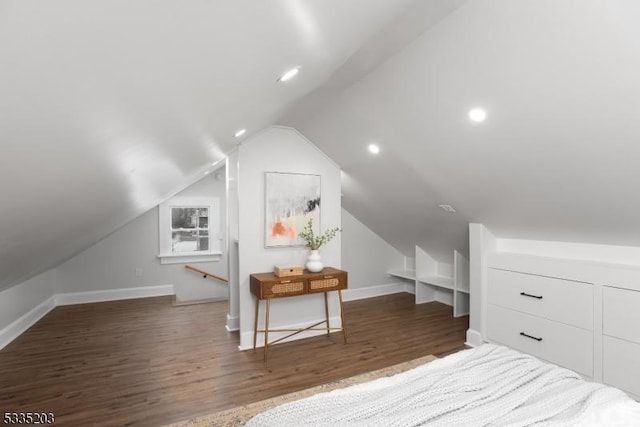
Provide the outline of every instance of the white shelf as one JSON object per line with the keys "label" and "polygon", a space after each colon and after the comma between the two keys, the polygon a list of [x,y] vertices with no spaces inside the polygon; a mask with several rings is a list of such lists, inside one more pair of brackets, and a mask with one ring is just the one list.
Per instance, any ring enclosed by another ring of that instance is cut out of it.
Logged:
{"label": "white shelf", "polygon": [[469,283],[469,261],[457,251],[453,251],[454,264],[440,264],[426,252],[416,245],[416,253],[415,262],[417,274],[415,300],[417,304],[427,303],[436,301],[453,306],[453,317],[459,317],[469,313],[470,298]]}
{"label": "white shelf", "polygon": [[410,280],[415,280],[416,278],[416,274],[415,270],[393,269],[395,270],[390,270],[386,273],[388,274],[397,277]]}
{"label": "white shelf", "polygon": [[454,290],[454,283],[453,278],[448,277],[444,276],[430,276],[426,277],[417,278],[418,282],[419,282],[440,287],[440,288],[444,288]]}

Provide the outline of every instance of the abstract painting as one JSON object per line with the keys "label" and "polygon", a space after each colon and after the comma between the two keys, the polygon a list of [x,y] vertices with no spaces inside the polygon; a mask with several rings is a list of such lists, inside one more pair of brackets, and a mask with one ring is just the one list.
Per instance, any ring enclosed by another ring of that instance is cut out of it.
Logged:
{"label": "abstract painting", "polygon": [[313,219],[314,232],[319,232],[320,226],[321,176],[317,175],[273,172],[266,172],[265,177],[265,215],[266,219],[265,230],[265,247],[292,246],[298,246],[306,244],[298,235],[310,219]]}

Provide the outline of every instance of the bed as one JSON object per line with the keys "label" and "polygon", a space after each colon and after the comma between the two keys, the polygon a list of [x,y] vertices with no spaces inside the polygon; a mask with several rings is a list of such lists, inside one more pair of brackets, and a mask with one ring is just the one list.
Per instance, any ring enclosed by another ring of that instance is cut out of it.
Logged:
{"label": "bed", "polygon": [[583,380],[578,374],[505,347],[488,343],[476,348],[462,351],[402,373],[284,404],[259,414],[248,422],[248,426],[258,427],[263,426],[415,426],[419,425],[444,426],[640,426],[640,405],[618,389],[600,384]]}

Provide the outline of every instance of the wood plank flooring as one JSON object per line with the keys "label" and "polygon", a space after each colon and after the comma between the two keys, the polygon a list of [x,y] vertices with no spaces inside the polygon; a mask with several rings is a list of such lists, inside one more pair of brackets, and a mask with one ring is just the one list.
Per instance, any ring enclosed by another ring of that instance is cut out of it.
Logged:
{"label": "wood plank flooring", "polygon": [[268,364],[263,363],[261,350],[238,352],[238,334],[225,331],[226,302],[173,307],[170,297],[163,297],[58,307],[0,352],[0,415],[7,411],[54,412],[57,425],[126,425],[157,426],[299,390],[431,354],[440,356],[462,349],[469,317],[452,318],[451,307],[438,303],[415,305],[412,294],[396,294],[372,299],[347,302],[345,308],[349,342],[345,346],[339,333],[276,345],[270,349]]}

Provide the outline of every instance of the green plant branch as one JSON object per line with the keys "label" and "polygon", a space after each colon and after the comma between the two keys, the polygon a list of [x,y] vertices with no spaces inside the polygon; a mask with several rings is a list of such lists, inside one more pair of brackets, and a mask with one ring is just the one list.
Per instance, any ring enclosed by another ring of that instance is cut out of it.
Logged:
{"label": "green plant branch", "polygon": [[299,233],[298,236],[305,240],[307,247],[312,250],[316,250],[326,243],[327,243],[335,237],[338,232],[343,231],[338,227],[327,230],[321,235],[316,235],[313,230],[313,219],[309,219],[302,232]]}

